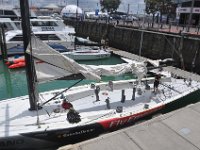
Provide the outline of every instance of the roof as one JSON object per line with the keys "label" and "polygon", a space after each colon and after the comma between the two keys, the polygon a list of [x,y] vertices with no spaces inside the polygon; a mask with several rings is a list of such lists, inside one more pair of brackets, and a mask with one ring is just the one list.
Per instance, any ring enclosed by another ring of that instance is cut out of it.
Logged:
{"label": "roof", "polygon": [[45,8],[58,9],[60,9],[58,8],[60,7],[55,4],[52,3],[47,5],[43,8]]}
{"label": "roof", "polygon": [[66,6],[62,9],[61,14],[62,15],[65,13],[70,14],[74,14],[79,13],[77,14],[82,14],[83,12],[81,8],[76,6],[77,5],[68,5]]}

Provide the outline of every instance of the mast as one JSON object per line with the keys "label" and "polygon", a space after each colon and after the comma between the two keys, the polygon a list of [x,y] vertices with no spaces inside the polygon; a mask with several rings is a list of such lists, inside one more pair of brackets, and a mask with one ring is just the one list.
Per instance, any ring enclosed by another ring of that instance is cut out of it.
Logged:
{"label": "mast", "polygon": [[23,39],[24,45],[24,51],[26,66],[26,73],[27,81],[28,91],[30,106],[29,110],[36,110],[37,95],[36,92],[36,77],[33,63],[33,59],[32,59],[31,55],[30,55],[25,52],[28,45],[30,41],[31,37],[30,21],[29,18],[29,5],[28,0],[20,0],[20,7],[22,22]]}

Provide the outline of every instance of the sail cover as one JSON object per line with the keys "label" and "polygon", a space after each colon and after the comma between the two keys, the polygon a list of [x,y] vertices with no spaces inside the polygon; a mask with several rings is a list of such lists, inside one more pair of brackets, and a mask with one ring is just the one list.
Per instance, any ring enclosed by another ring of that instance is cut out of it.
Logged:
{"label": "sail cover", "polygon": [[40,40],[34,36],[31,36],[31,41],[27,48],[26,52],[34,57],[34,62],[37,78],[37,79],[39,83],[57,79],[76,74],[82,74],[86,79],[93,80],[101,80],[100,76],[99,76],[92,72],[86,67],[83,65],[81,65],[74,61],[74,60],[67,57],[61,54],[44,43]]}
{"label": "sail cover", "polygon": [[129,72],[133,72],[131,73],[134,74],[138,77],[138,80],[140,80],[144,77],[146,76],[147,70],[146,64],[145,62],[141,62],[129,61],[128,63],[124,63],[115,65],[101,65],[97,66],[91,65],[85,65],[90,71],[95,73],[96,74],[100,76],[104,75],[105,76],[116,76],[124,74]]}
{"label": "sail cover", "polygon": [[88,65],[84,67],[86,67],[93,72],[98,75],[100,76],[104,75],[102,76],[116,76],[124,74],[130,72],[132,72],[132,66],[131,68],[132,64],[130,63],[121,63],[123,64],[111,65],[101,65],[97,66],[93,65]]}

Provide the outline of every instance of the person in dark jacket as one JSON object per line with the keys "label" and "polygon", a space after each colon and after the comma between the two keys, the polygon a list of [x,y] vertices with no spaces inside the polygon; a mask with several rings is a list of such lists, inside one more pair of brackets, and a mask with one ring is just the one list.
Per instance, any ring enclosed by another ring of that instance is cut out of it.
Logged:
{"label": "person in dark jacket", "polygon": [[157,92],[158,91],[158,87],[160,82],[161,75],[159,74],[155,76],[154,85],[154,92]]}

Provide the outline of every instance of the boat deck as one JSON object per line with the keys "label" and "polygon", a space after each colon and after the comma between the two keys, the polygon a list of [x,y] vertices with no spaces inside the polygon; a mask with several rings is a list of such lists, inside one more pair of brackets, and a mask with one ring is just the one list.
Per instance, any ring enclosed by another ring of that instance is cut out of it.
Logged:
{"label": "boat deck", "polygon": [[[138,90],[135,94],[135,100],[132,100],[133,83],[137,80],[118,81],[114,82],[113,91],[108,84],[103,83],[95,84],[100,86],[99,101],[96,101],[96,97],[94,93],[94,89],[89,85],[82,86],[73,88],[63,95],[73,104],[75,110],[79,112],[82,120],[78,123],[71,124],[66,120],[67,116],[67,112],[61,108],[62,99],[59,97],[43,106],[43,109],[38,111],[40,126],[37,125],[37,111],[29,111],[29,101],[27,96],[19,97],[4,101],[0,101],[0,137],[4,137],[33,131],[42,131],[47,130],[62,129],[62,128],[79,126],[97,122],[104,120],[115,118],[119,118],[136,114],[147,111],[151,111],[151,109],[162,107],[163,105],[180,98],[198,89],[199,87],[198,82],[193,81],[190,86],[187,81],[185,82],[181,79],[172,78],[171,81],[167,78],[161,79],[162,83],[159,87],[159,91],[156,93],[153,92],[153,83],[154,78],[148,78],[148,82],[150,86],[150,90],[145,90],[144,81],[142,82],[141,87],[142,94],[138,94]],[[52,91],[40,94],[40,100],[44,102],[54,96],[58,92],[63,90],[55,91]],[[118,89],[123,87],[125,95],[125,102],[121,103],[122,91]],[[117,113],[116,110],[120,105],[123,109],[122,113]],[[105,102],[107,98],[109,98],[110,104],[110,109],[107,108],[106,102]],[[148,105],[147,109],[145,104],[149,104]]]}

